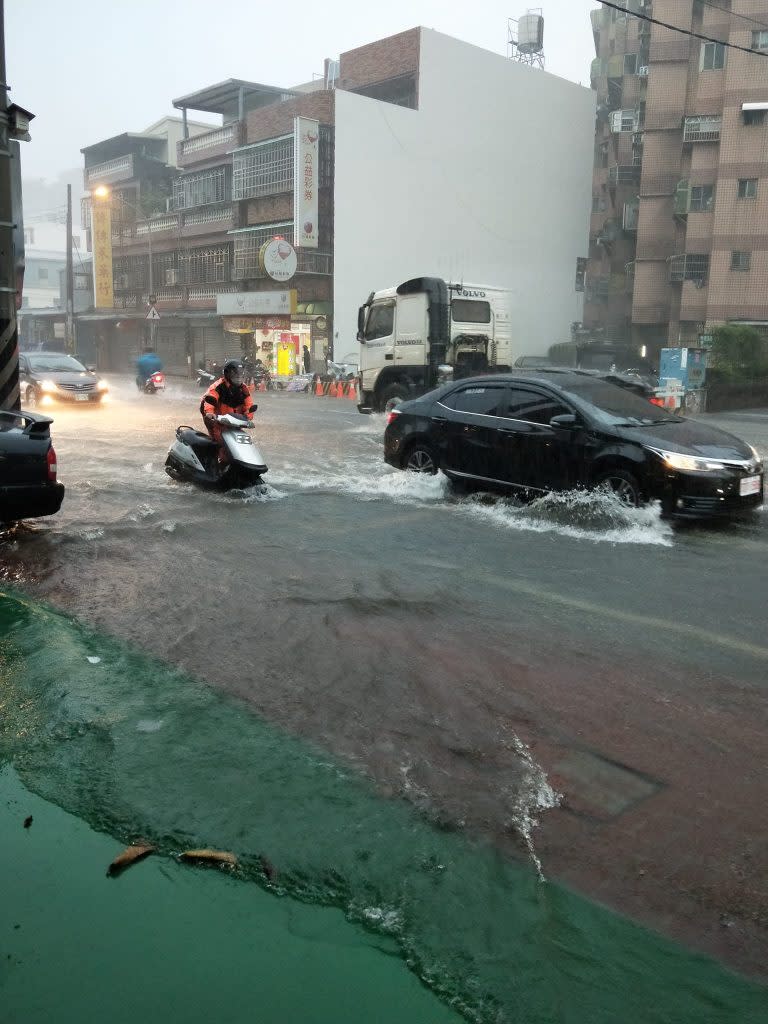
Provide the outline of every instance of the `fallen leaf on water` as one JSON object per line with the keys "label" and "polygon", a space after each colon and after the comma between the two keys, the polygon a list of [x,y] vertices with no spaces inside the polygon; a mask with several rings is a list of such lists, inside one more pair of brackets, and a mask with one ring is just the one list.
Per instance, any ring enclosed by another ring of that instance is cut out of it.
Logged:
{"label": "fallen leaf on water", "polygon": [[144,858],[153,852],[155,848],[147,844],[128,846],[124,851],[115,858],[109,866],[107,873],[107,877],[113,877],[119,874],[125,869],[131,865]]}
{"label": "fallen leaf on water", "polygon": [[238,862],[237,857],[231,852],[208,849],[197,849],[183,852],[180,856],[182,860],[193,862],[204,862],[225,864],[236,866]]}

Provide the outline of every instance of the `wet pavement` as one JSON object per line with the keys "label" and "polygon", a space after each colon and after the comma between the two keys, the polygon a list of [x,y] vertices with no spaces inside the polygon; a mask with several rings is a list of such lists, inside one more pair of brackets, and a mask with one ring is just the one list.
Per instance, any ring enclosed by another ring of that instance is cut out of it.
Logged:
{"label": "wet pavement", "polygon": [[[768,514],[742,523],[677,528],[660,521],[656,509],[625,510],[604,497],[576,495],[546,498],[527,506],[492,497],[456,497],[443,479],[408,477],[385,467],[381,457],[382,418],[359,416],[353,402],[286,394],[259,395],[259,438],[270,466],[266,487],[244,494],[216,497],[173,482],[162,471],[166,451],[178,422],[198,423],[197,395],[179,387],[162,396],[136,396],[126,384],[105,410],[55,410],[54,438],[67,497],[59,517],[13,531],[0,540],[4,580],[248,703],[264,719],[314,743],[370,778],[383,796],[401,795],[440,827],[487,839],[506,855],[540,863],[542,873],[751,975],[765,974],[768,957],[768,789],[765,696],[768,668],[765,616]],[[768,418],[706,417],[733,430],[768,454]]]}

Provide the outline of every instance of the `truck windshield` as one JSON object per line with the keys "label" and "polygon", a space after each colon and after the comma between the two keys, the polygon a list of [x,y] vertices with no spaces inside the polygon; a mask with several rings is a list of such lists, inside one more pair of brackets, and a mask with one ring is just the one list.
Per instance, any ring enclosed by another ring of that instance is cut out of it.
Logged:
{"label": "truck windshield", "polygon": [[378,304],[371,307],[367,322],[365,329],[364,336],[367,341],[374,340],[392,335],[394,324],[394,304],[390,303]]}

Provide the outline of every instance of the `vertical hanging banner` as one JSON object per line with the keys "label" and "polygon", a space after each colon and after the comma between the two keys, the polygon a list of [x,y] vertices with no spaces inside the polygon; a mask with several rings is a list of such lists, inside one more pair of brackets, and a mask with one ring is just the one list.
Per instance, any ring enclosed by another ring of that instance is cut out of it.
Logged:
{"label": "vertical hanging banner", "polygon": [[96,309],[105,309],[114,307],[111,224],[111,203],[97,198],[92,201],[92,234],[94,293],[94,305]]}
{"label": "vertical hanging banner", "polygon": [[294,120],[294,246],[304,248],[318,248],[318,224],[319,208],[318,197],[319,175],[319,121],[296,116]]}

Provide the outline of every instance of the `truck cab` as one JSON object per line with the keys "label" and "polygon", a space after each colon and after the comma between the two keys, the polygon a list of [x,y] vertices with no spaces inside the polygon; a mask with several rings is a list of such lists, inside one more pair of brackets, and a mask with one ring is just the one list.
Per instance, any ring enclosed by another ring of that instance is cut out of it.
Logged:
{"label": "truck cab", "polygon": [[452,284],[438,278],[419,278],[371,294],[358,313],[358,340],[360,344],[359,407],[360,412],[380,412],[426,392],[448,379],[506,370],[511,366],[511,304],[509,291],[491,286]]}

